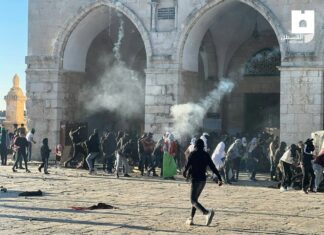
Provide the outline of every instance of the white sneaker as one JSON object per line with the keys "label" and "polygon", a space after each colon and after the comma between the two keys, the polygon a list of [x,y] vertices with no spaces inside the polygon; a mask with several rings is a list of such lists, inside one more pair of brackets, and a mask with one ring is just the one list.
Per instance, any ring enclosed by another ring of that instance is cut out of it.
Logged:
{"label": "white sneaker", "polygon": [[206,226],[209,226],[212,221],[212,220],[214,216],[214,210],[212,209],[210,210],[209,210],[208,214],[206,216]]}
{"label": "white sneaker", "polygon": [[192,219],[191,217],[186,220],[186,225],[189,225],[190,226],[194,224],[193,221],[193,217]]}
{"label": "white sneaker", "polygon": [[287,187],[287,191],[293,190],[293,188],[291,187]]}
{"label": "white sneaker", "polygon": [[288,190],[284,188],[285,187],[280,187],[280,192],[286,192]]}

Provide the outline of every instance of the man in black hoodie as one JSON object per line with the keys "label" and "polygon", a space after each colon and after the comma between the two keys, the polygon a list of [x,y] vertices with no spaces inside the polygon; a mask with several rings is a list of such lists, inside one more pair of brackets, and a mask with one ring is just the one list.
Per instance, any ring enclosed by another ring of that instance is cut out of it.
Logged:
{"label": "man in black hoodie", "polygon": [[103,139],[101,144],[102,146],[102,150],[104,154],[104,157],[103,170],[107,172],[108,173],[112,173],[112,171],[114,160],[114,155],[117,147],[117,143],[114,134],[111,132],[107,132],[109,133],[106,133]]}
{"label": "man in black hoodie", "polygon": [[38,169],[40,173],[41,171],[41,170],[44,166],[44,172],[45,174],[49,174],[48,171],[48,161],[51,150],[49,149],[48,142],[48,138],[44,138],[42,142],[44,144],[41,147],[41,153],[42,163],[39,167]]}
{"label": "man in black hoodie", "polygon": [[94,172],[94,167],[95,159],[99,156],[100,148],[100,142],[99,138],[98,131],[97,129],[94,129],[94,133],[90,136],[88,141],[87,142],[88,153],[89,153],[86,159],[89,169],[89,174],[95,173]]}
{"label": "man in black hoodie", "polygon": [[[301,161],[301,165],[303,176],[302,184],[302,188],[305,194],[309,193],[308,192],[308,186],[312,192],[314,191],[315,181],[315,175],[312,166],[312,160],[314,160],[313,152],[315,149],[315,147],[313,143],[313,139],[307,139],[305,143],[304,151],[302,157]],[[311,179],[309,179],[309,174],[311,177]]]}
{"label": "man in black hoodie", "polygon": [[27,152],[28,142],[26,138],[25,139],[25,134],[22,132],[20,132],[19,135],[19,137],[17,137],[14,143],[15,146],[17,146],[17,158],[14,165],[12,169],[14,173],[18,171],[14,168],[18,168],[18,164],[22,158],[23,160],[24,158],[25,165],[25,169],[27,173],[30,173],[27,166]]}
{"label": "man in black hoodie", "polygon": [[68,167],[71,162],[76,159],[79,154],[83,152],[83,150],[80,144],[81,140],[81,130],[87,127],[83,126],[80,126],[75,130],[70,130],[69,135],[70,138],[72,143],[73,149],[73,153],[72,158],[71,158],[64,163],[64,167]]}
{"label": "man in black hoodie", "polygon": [[206,225],[209,226],[211,222],[214,215],[214,211],[205,209],[198,201],[198,199],[206,184],[206,177],[207,165],[211,169],[213,173],[217,175],[219,187],[222,185],[222,180],[220,175],[214,164],[211,159],[210,155],[204,150],[204,140],[198,139],[195,144],[195,151],[191,152],[188,158],[188,161],[185,167],[183,174],[184,177],[187,178],[187,172],[189,172],[191,179],[191,205],[192,203],[191,215],[186,222],[189,225],[193,225],[193,220],[196,210],[197,209],[201,211],[206,217]]}

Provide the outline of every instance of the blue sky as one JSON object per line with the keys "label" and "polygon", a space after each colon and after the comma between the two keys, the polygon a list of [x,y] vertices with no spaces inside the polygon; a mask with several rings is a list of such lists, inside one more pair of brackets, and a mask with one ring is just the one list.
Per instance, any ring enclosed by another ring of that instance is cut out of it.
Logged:
{"label": "blue sky", "polygon": [[5,110],[5,105],[4,96],[6,95],[12,86],[12,78],[16,72],[20,77],[20,86],[25,94],[25,71],[26,67],[25,62],[25,57],[27,54],[28,16],[28,0],[0,0],[0,110]]}

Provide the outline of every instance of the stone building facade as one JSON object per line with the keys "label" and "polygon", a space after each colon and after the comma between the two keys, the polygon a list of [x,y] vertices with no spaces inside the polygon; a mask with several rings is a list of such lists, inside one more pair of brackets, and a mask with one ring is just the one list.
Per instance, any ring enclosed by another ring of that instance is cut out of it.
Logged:
{"label": "stone building facade", "polygon": [[[170,115],[170,107],[176,104],[200,101],[221,78],[229,78],[235,82],[235,89],[224,98],[219,108],[211,109],[208,118],[218,122],[217,129],[234,133],[253,129],[253,122],[266,122],[263,127],[270,126],[280,128],[280,138],[290,143],[309,137],[311,132],[324,128],[324,1],[318,0],[142,0],[29,0],[29,33],[28,54],[26,58],[27,70],[27,102],[28,128],[35,127],[39,137],[47,136],[53,145],[59,142],[61,123],[69,121],[84,121],[79,118],[83,116],[78,98],[83,85],[99,76],[96,72],[102,70],[102,63],[97,61],[99,54],[112,53],[119,36],[120,19],[124,21],[125,27],[120,54],[128,67],[142,74],[144,91],[142,95],[143,115],[138,118],[140,129],[162,134],[165,130],[172,130],[173,121]],[[298,25],[292,21],[293,10],[297,10]],[[292,27],[314,29],[314,33],[307,31],[297,31]],[[315,14],[314,21],[308,12]],[[256,107],[254,101],[260,102]]]}

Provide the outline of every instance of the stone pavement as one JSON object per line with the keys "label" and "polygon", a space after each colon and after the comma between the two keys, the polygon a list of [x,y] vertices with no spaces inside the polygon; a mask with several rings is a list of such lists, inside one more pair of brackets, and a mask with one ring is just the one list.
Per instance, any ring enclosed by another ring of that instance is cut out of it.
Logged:
{"label": "stone pavement", "polygon": [[[303,195],[300,191],[292,191],[281,193],[276,189],[266,187],[273,184],[266,180],[266,176],[259,176],[259,182],[249,182],[244,174],[241,181],[235,185],[218,187],[215,183],[209,182],[201,196],[200,202],[208,208],[215,208],[215,218],[209,227],[204,226],[205,218],[198,212],[194,222],[198,225],[189,227],[184,223],[190,212],[189,185],[179,175],[176,181],[164,180],[151,177],[140,177],[133,173],[133,178],[123,178],[117,179],[110,175],[101,174],[93,175],[88,175],[87,171],[70,169],[50,168],[50,175],[45,175],[38,172],[36,166],[30,166],[32,173],[26,173],[21,170],[17,173],[13,173],[10,166],[0,166],[0,184],[8,189],[8,193],[0,192],[0,234],[117,234],[260,234],[324,234],[324,193]],[[73,211],[70,206],[90,206],[102,202],[118,207],[118,209],[109,210]],[[41,197],[17,197],[19,192],[41,189],[46,194]]]}

